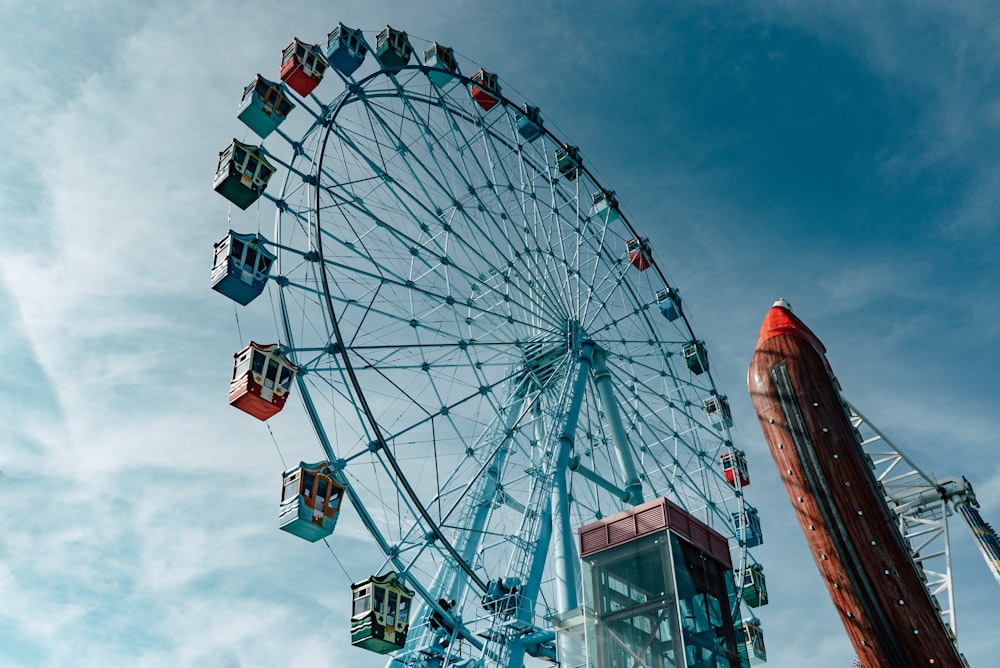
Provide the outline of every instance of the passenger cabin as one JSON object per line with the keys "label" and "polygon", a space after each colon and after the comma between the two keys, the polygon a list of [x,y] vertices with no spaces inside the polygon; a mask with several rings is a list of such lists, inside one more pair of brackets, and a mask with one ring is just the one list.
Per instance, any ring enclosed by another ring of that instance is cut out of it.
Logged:
{"label": "passenger cabin", "polygon": [[327,63],[345,76],[351,76],[360,66],[363,62],[369,49],[368,45],[365,41],[361,30],[349,28],[339,22],[337,27],[328,34],[326,54]]}
{"label": "passenger cabin", "polygon": [[639,271],[644,271],[651,266],[651,248],[646,238],[642,237],[637,237],[627,240],[626,246],[630,263]]}
{"label": "passenger cabin", "polygon": [[234,139],[227,148],[220,152],[213,186],[214,190],[242,209],[246,209],[259,198],[265,189],[269,180],[276,170],[265,158],[261,147],[244,144]]}
{"label": "passenger cabin", "polygon": [[405,32],[396,30],[387,25],[385,29],[379,33],[376,39],[376,58],[384,68],[400,68],[408,64],[412,53],[412,48]]}
{"label": "passenger cabin", "polygon": [[567,179],[571,181],[576,179],[582,162],[579,153],[578,147],[572,146],[564,143],[560,148],[556,149],[555,154],[556,165],[559,173]]}
{"label": "passenger cabin", "polygon": [[595,216],[608,223],[613,222],[619,219],[620,215],[618,207],[618,202],[613,191],[599,190],[592,194],[593,210]]}
{"label": "passenger cabin", "polygon": [[292,42],[283,50],[280,77],[285,83],[301,96],[307,96],[319,83],[323,77],[327,63],[319,46],[307,44],[295,37]]}
{"label": "passenger cabin", "polygon": [[695,340],[685,344],[682,349],[682,353],[685,360],[690,371],[696,375],[700,375],[709,369],[709,364],[707,351],[704,342]]}
{"label": "passenger cabin", "polygon": [[228,234],[214,246],[214,257],[211,278],[211,288],[242,305],[247,304],[261,294],[266,284],[271,266],[276,256],[264,247],[266,240],[259,234],[239,234],[230,230]]}
{"label": "passenger cabin", "polygon": [[736,630],[739,653],[742,660],[752,666],[766,663],[766,654],[762,630],[759,622],[755,619],[743,620]]}
{"label": "passenger cabin", "polygon": [[681,300],[677,290],[670,288],[666,288],[657,292],[657,300],[661,313],[668,321],[672,322],[678,319],[681,314],[680,308]]}
{"label": "passenger cabin", "polygon": [[429,78],[437,87],[443,87],[454,80],[454,76],[460,72],[452,48],[443,46],[435,42],[425,50],[423,56],[425,65],[430,69],[426,72]]}
{"label": "passenger cabin", "polygon": [[261,420],[267,420],[282,409],[288,397],[292,380],[298,368],[281,354],[279,344],[262,345],[251,341],[248,346],[234,355],[234,368],[230,388],[230,404]]}
{"label": "passenger cabin", "polygon": [[723,469],[724,476],[729,484],[735,488],[740,488],[748,486],[750,482],[745,454],[743,451],[734,448],[731,451],[723,453],[720,458]]}
{"label": "passenger cabin", "polygon": [[471,78],[473,84],[471,87],[471,96],[484,111],[488,111],[494,107],[500,100],[500,87],[496,73],[489,72],[484,69],[479,69]]}
{"label": "passenger cabin", "polygon": [[703,406],[713,426],[718,429],[731,428],[733,423],[730,406],[727,397],[718,395],[713,390],[713,394],[703,402]]}
{"label": "passenger cabin", "polygon": [[406,588],[399,577],[393,571],[380,576],[373,576],[366,580],[351,585],[353,601],[351,623],[352,644],[377,653],[384,654],[398,650],[404,647],[409,626],[409,615],[414,592]]}
{"label": "passenger cabin", "polygon": [[742,595],[743,600],[751,607],[755,608],[768,604],[768,597],[765,578],[762,567],[757,564],[752,564],[742,571],[741,583]]}
{"label": "passenger cabin", "polygon": [[279,84],[270,81],[258,74],[255,80],[245,87],[239,109],[238,118],[261,138],[265,138],[280,125],[295,106],[287,97]]}
{"label": "passenger cabin", "polygon": [[732,514],[733,523],[739,544],[750,548],[758,546],[762,544],[762,533],[758,514],[756,509],[748,507],[745,511]]}
{"label": "passenger cabin", "polygon": [[301,463],[298,467],[283,473],[282,491],[279,509],[279,528],[311,542],[315,542],[330,535],[335,527],[344,493],[344,487],[336,481],[328,462],[324,461],[313,464]]}
{"label": "passenger cabin", "polygon": [[518,110],[517,129],[522,138],[531,143],[542,134],[542,122],[539,108],[525,104]]}

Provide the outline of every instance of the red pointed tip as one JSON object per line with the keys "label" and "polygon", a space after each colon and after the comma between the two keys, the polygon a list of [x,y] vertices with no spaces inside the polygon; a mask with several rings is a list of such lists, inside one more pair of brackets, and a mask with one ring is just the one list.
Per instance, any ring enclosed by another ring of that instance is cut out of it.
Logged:
{"label": "red pointed tip", "polygon": [[825,355],[825,347],[815,334],[791,312],[791,306],[783,299],[779,299],[774,304],[763,321],[757,345],[758,349],[763,342],[775,336],[782,335],[788,335],[797,336],[810,342],[817,351]]}

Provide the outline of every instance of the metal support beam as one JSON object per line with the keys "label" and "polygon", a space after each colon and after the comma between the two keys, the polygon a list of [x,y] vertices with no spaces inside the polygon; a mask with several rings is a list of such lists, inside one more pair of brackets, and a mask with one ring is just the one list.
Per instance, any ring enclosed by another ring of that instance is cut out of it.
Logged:
{"label": "metal support beam", "polygon": [[627,502],[636,505],[643,503],[642,484],[636,472],[628,439],[621,417],[618,404],[615,398],[610,373],[606,365],[607,353],[599,348],[595,348],[593,356],[594,379],[605,415],[608,421],[611,436],[622,477],[625,482],[625,490],[628,494]]}

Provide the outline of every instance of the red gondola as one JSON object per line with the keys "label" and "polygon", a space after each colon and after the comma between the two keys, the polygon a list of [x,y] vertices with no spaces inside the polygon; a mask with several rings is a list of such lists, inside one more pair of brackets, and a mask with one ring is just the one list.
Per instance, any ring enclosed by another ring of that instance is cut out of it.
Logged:
{"label": "red gondola", "polygon": [[248,346],[234,355],[234,368],[230,388],[230,404],[261,420],[267,420],[282,409],[288,397],[292,380],[298,368],[281,354],[279,344],[262,345],[251,341]]}
{"label": "red gondola", "polygon": [[283,50],[280,74],[280,78],[297,93],[303,97],[309,94],[322,80],[327,64],[320,47],[304,43],[295,37],[292,42]]}
{"label": "red gondola", "polygon": [[484,111],[488,111],[494,107],[499,101],[500,87],[495,73],[488,72],[484,69],[479,69],[471,78],[474,83],[471,88],[471,96]]}
{"label": "red gondola", "polygon": [[627,240],[627,249],[630,263],[639,271],[643,271],[647,269],[651,266],[651,248],[646,238],[640,237]]}
{"label": "red gondola", "polygon": [[721,461],[725,478],[730,485],[737,489],[737,480],[739,480],[739,488],[745,487],[750,484],[750,480],[744,452],[734,448],[734,449],[721,455]]}

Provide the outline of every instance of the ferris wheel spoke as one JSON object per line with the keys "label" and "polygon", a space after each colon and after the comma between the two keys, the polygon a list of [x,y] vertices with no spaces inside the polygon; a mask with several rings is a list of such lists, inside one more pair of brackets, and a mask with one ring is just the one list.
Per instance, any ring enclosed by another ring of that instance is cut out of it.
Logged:
{"label": "ferris wheel spoke", "polygon": [[[449,229],[449,238],[456,238],[463,243],[463,249],[467,252],[471,253],[476,261],[489,263],[489,259],[480,252],[477,248],[466,242],[459,236],[454,233],[453,229]],[[468,179],[464,178],[463,184],[472,196],[476,197],[480,209],[486,209],[482,199],[478,198],[477,189]],[[482,226],[477,226],[465,208],[460,209],[456,207],[456,211],[460,211],[467,222],[473,225],[473,228],[483,229]],[[425,167],[425,176],[436,179],[436,175]],[[494,251],[502,257],[507,257],[498,246],[494,245]],[[402,189],[409,199],[417,199],[414,194]],[[451,201],[456,202],[460,200],[454,193],[450,194]],[[497,220],[494,218],[488,221],[493,225],[497,227]],[[418,177],[416,173],[411,167],[411,176]],[[418,184],[424,182],[419,178],[414,178]],[[451,192],[440,183],[439,184],[444,191]],[[424,164],[418,160],[414,163],[422,166]],[[385,122],[380,123],[385,128]],[[395,136],[394,139],[402,139]],[[415,164],[408,162],[407,165]],[[499,268],[493,267],[494,271]],[[482,175],[486,176],[484,170]],[[491,228],[487,225],[485,229]],[[441,248],[442,251],[446,250]]]}
{"label": "ferris wheel spoke", "polygon": [[[448,640],[455,660],[482,660],[483,668],[520,666],[518,636],[552,632],[548,616],[565,610],[573,576],[554,568],[567,557],[570,529],[613,514],[654,495],[665,495],[735,541],[731,515],[749,506],[723,475],[718,457],[732,449],[728,428],[702,406],[716,392],[711,374],[688,367],[683,348],[696,340],[687,318],[664,319],[658,292],[669,287],[658,264],[642,268],[626,244],[638,235],[622,214],[591,195],[607,192],[581,163],[568,166],[556,151],[565,145],[546,128],[534,136],[523,120],[539,119],[496,92],[494,103],[482,96],[489,78],[407,64],[342,78],[350,83],[306,128],[299,141],[277,133],[285,179],[279,196],[264,195],[276,208],[274,252],[280,257],[271,285],[280,299],[283,350],[300,369],[296,382],[327,457],[348,486],[348,497],[386,558],[382,568],[394,570],[418,592],[409,638],[394,658],[405,668],[416,668]],[[511,625],[481,599],[490,580],[519,588]],[[582,371],[581,350],[594,348],[589,369]],[[326,438],[322,424],[336,428],[336,443]]]}
{"label": "ferris wheel spoke", "polygon": [[[351,201],[344,201],[345,205],[352,207],[368,216],[378,225],[382,221],[371,212]],[[402,241],[411,244],[421,244],[417,240],[402,233],[393,227],[390,232]],[[473,276],[470,272],[460,271],[462,277],[473,285],[479,282],[479,275]],[[356,244],[337,238],[338,243],[347,246],[352,252],[361,254]],[[474,260],[488,262],[487,258],[480,253],[476,253]],[[538,292],[526,292],[522,291],[522,295],[526,298],[536,297]],[[340,263],[332,263],[346,270],[355,270],[349,265],[340,265]],[[449,271],[456,271],[455,266],[449,259]],[[435,265],[427,264],[428,271],[434,270]],[[468,249],[473,248],[468,244],[463,243],[463,248]],[[411,250],[420,246],[410,245]],[[499,268],[493,268],[490,270],[499,272]],[[445,255],[439,259],[443,260],[449,256]],[[380,272],[385,271],[380,266]],[[515,264],[508,265],[513,268]],[[359,238],[363,235],[358,234]],[[520,284],[511,282],[515,285]]]}

